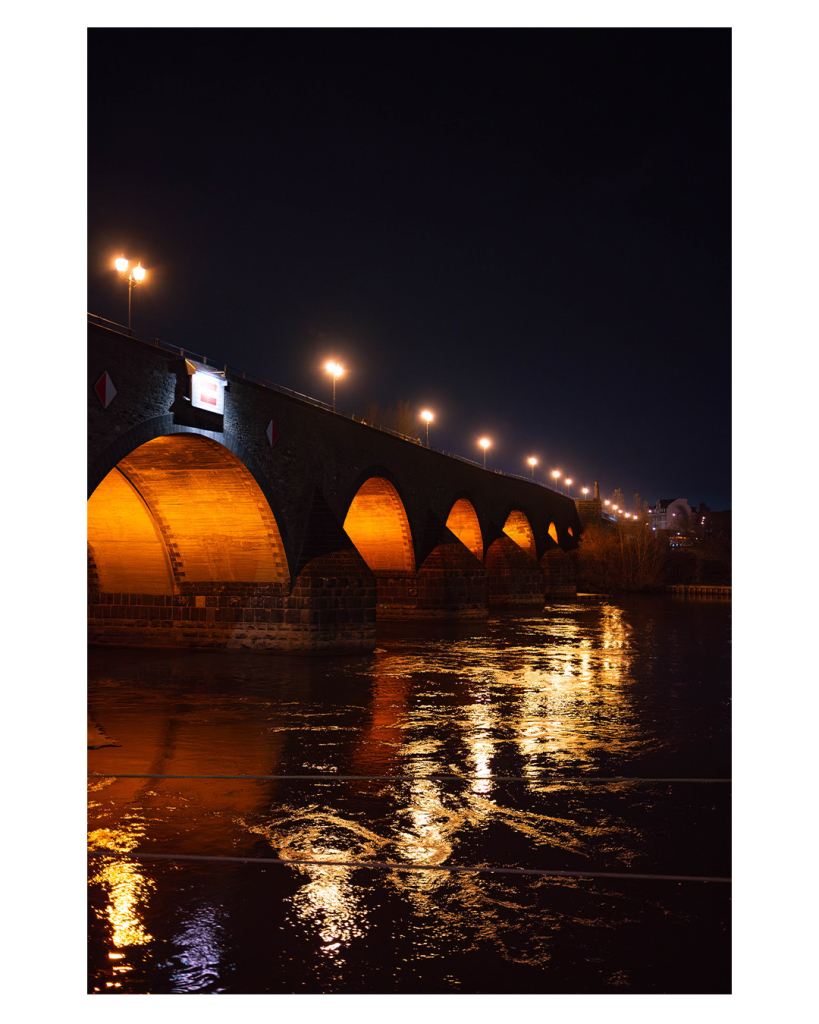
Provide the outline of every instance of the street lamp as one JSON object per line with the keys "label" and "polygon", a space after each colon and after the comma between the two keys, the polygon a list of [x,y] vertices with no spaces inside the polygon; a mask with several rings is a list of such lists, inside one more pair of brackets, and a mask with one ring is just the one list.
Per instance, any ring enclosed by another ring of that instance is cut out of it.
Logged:
{"label": "street lamp", "polygon": [[570,478],[566,478],[565,482],[568,490],[568,494],[570,497],[570,491],[572,483],[572,479]]}
{"label": "street lamp", "polygon": [[534,468],[538,460],[534,457],[530,457],[528,460],[531,470],[532,479],[534,479]]}
{"label": "street lamp", "polygon": [[336,380],[342,375],[344,371],[341,365],[333,361],[329,361],[324,368],[333,375],[333,410],[335,413],[336,403]]}
{"label": "street lamp", "polygon": [[131,295],[133,284],[142,282],[145,277],[146,271],[142,268],[140,263],[129,270],[130,265],[128,260],[123,257],[120,257],[115,260],[114,264],[117,271],[123,276],[128,272],[128,326],[129,334],[131,329],[131,308],[132,302]]}
{"label": "street lamp", "polygon": [[585,487],[581,489],[584,496],[584,500],[587,495],[589,491],[590,490],[586,487]]}
{"label": "street lamp", "polygon": [[484,458],[483,463],[485,469],[486,467],[486,449],[490,446],[491,442],[488,438],[483,438],[479,440],[479,445],[483,448]]}
{"label": "street lamp", "polygon": [[551,475],[552,475],[555,481],[556,486],[557,482],[561,475],[561,471],[559,470],[554,470]]}
{"label": "street lamp", "polygon": [[429,423],[434,419],[432,412],[428,410],[421,411],[421,417],[426,423],[426,441],[428,447],[429,445]]}

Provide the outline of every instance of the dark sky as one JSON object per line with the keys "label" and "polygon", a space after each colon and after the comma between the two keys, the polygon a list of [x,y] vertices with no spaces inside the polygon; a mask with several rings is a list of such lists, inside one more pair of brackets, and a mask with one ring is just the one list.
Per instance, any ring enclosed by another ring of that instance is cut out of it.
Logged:
{"label": "dark sky", "polygon": [[528,475],[527,456],[537,455],[540,480],[557,467],[582,486],[598,480],[605,497],[616,487],[651,501],[678,496],[722,510],[731,506],[731,32],[712,29],[331,29],[91,29],[88,36],[89,311],[122,323],[127,319],[127,290],[110,265],[117,254],[140,259],[150,276],[134,293],[134,329],[327,401],[332,396],[325,361],[336,357],[348,371],[338,384],[338,408],[361,416],[370,402],[434,410],[431,444],[480,461],[479,436],[492,438],[487,466]]}

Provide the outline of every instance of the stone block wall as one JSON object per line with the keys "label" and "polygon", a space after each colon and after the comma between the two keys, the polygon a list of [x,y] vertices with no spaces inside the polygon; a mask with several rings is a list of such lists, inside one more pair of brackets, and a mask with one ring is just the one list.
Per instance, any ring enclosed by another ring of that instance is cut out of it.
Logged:
{"label": "stone block wall", "polygon": [[576,596],[577,590],[577,575],[575,561],[570,555],[559,548],[554,548],[545,553],[540,563],[545,579],[545,592],[547,598]]}
{"label": "stone block wall", "polygon": [[375,646],[375,579],[356,553],[340,552],[314,561],[302,571],[289,592],[284,584],[203,583],[181,584],[179,593],[169,595],[101,593],[89,588],[88,630],[90,643],[129,646],[202,647],[288,651],[315,651],[369,650]]}
{"label": "stone block wall", "polygon": [[491,545],[486,555],[486,568],[488,579],[488,600],[491,605],[543,605],[545,601],[545,589],[543,573],[537,563],[523,551],[508,537],[502,536]]}
{"label": "stone block wall", "polygon": [[584,529],[589,526],[601,524],[602,518],[602,502],[598,497],[597,499],[575,500],[575,505],[581,527]]}

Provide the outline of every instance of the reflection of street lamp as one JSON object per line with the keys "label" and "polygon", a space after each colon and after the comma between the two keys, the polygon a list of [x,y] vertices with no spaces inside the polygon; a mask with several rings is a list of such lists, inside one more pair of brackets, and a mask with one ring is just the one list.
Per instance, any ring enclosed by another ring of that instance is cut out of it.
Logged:
{"label": "reflection of street lamp", "polygon": [[480,446],[483,448],[484,454],[484,468],[486,468],[486,450],[491,444],[490,440],[486,438],[482,438],[479,442]]}
{"label": "reflection of street lamp", "polygon": [[[146,273],[145,269],[141,267],[141,263],[138,263],[135,267],[131,268],[128,274],[128,330],[131,331],[131,294],[134,283],[139,283],[143,281]],[[115,259],[115,266],[118,272],[124,276],[129,270],[129,261],[123,257]]]}
{"label": "reflection of street lamp", "polygon": [[534,479],[534,468],[538,461],[535,457],[531,457],[527,460],[531,468],[532,479]]}
{"label": "reflection of street lamp", "polygon": [[324,366],[327,371],[333,374],[333,410],[335,413],[336,403],[336,380],[342,375],[344,371],[340,364],[330,361]]}
{"label": "reflection of street lamp", "polygon": [[432,413],[428,410],[421,411],[421,417],[426,423],[426,441],[428,447],[429,445],[429,424],[434,418]]}

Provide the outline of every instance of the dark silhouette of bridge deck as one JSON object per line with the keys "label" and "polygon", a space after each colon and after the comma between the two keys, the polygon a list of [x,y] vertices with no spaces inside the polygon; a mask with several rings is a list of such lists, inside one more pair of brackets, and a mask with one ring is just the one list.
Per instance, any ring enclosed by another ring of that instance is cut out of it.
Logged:
{"label": "dark silhouette of bridge deck", "polygon": [[[575,593],[572,559],[581,528],[574,501],[530,480],[485,470],[477,464],[334,412],[319,402],[228,368],[208,366],[204,357],[129,337],[125,329],[88,323],[88,449],[89,641],[133,645],[220,646],[306,651],[373,648],[376,619],[420,618],[454,620],[487,617],[489,605],[542,605],[549,597]],[[190,399],[202,389],[203,408]]]}

